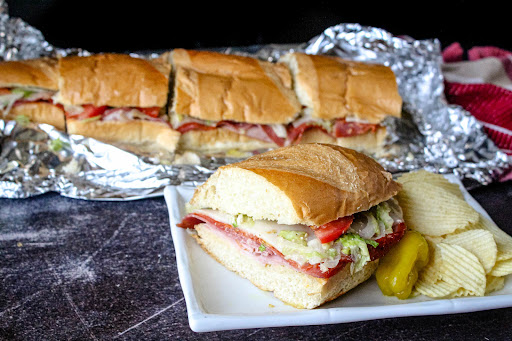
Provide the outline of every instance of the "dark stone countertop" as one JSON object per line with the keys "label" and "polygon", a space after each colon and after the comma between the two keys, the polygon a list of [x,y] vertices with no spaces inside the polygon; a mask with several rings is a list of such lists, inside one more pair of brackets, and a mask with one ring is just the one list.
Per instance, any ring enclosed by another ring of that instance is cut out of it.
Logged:
{"label": "dark stone countertop", "polygon": [[[298,340],[302,339],[385,340],[510,340],[512,333],[512,308],[453,315],[396,318],[332,325],[254,329],[198,333],[192,332],[188,324],[186,308],[178,277],[167,209],[163,198],[124,202],[106,202],[71,199],[54,194],[48,194],[32,198],[19,200],[0,199],[0,339],[13,340],[120,340],[203,339],[220,340],[257,339],[261,340],[276,339]],[[500,227],[511,234],[512,181],[472,190],[471,194],[478,200]]]}

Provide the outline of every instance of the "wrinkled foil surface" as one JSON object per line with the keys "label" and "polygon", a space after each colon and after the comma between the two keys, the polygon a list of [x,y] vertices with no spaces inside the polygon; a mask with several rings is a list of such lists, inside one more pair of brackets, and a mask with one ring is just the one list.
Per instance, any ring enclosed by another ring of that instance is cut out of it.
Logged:
{"label": "wrinkled foil surface", "polygon": [[[383,64],[391,67],[397,77],[399,90],[404,102],[402,119],[389,118],[384,123],[390,132],[384,153],[374,156],[389,172],[398,173],[422,168],[439,173],[455,173],[469,187],[489,184],[497,179],[511,164],[506,154],[500,152],[484,132],[480,123],[469,113],[458,106],[448,105],[444,98],[440,43],[436,39],[419,41],[408,37],[397,37],[381,29],[353,24],[342,24],[326,29],[322,34],[302,44],[253,46],[246,48],[223,48],[221,52],[245,54],[275,62],[282,54],[290,51],[334,55],[353,60]],[[24,198],[53,191],[64,196],[92,200],[131,200],[163,195],[164,186],[183,184],[197,185],[207,179],[212,172],[222,165],[240,160],[235,158],[199,157],[199,164],[175,164],[134,154],[91,138],[67,134],[45,124],[24,124],[0,119],[0,198]],[[88,55],[86,50],[57,48],[48,43],[39,31],[19,19],[8,17],[5,2],[0,1],[0,59],[12,60],[71,54]]]}

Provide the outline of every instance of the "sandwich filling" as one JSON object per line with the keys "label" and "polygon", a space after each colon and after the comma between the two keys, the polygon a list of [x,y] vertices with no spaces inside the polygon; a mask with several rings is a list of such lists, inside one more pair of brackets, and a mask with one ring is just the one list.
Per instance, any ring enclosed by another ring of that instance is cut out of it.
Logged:
{"label": "sandwich filling", "polygon": [[391,246],[398,242],[405,232],[406,227],[403,220],[402,211],[396,200],[392,198],[373,207],[369,210],[335,220],[321,226],[291,225],[279,224],[275,221],[255,220],[244,214],[232,215],[217,210],[207,209],[198,209],[187,215],[178,226],[184,228],[193,228],[199,224],[233,243],[244,253],[254,257],[265,264],[278,264],[292,267],[296,270],[315,277],[328,278],[332,276],[349,264],[353,273],[361,270],[367,263],[383,256]]}
{"label": "sandwich filling", "polygon": [[281,124],[268,124],[270,125],[246,123],[225,120],[221,121],[211,121],[203,120],[184,115],[172,114],[171,117],[171,123],[174,129],[178,131],[182,134],[195,130],[204,131],[222,128],[227,129],[238,134],[245,135],[251,138],[275,144],[280,147],[285,146],[288,133],[285,125]]}
{"label": "sandwich filling", "polygon": [[[4,117],[8,115],[12,108],[16,106],[21,105],[28,103],[32,103],[43,102],[54,104],[53,99],[52,99],[55,93],[55,91],[48,90],[44,89],[27,87],[16,87],[12,88],[0,88],[0,109],[2,112]],[[54,105],[61,106],[56,104]]]}
{"label": "sandwich filling", "polygon": [[350,117],[337,119],[332,121],[328,120],[316,119],[309,116],[305,116],[289,124],[269,124],[269,125],[245,123],[230,121],[211,121],[203,120],[183,115],[171,114],[171,123],[173,128],[183,134],[194,130],[204,131],[222,128],[227,129],[236,133],[266,142],[275,144],[280,147],[286,146],[299,143],[304,133],[310,129],[319,129],[328,135],[334,138],[358,136],[369,133],[374,133],[382,126],[378,124],[373,124]]}
{"label": "sandwich filling", "polygon": [[170,123],[166,120],[164,115],[160,115],[161,107],[155,107],[144,108],[136,107],[120,107],[98,106],[90,104],[85,104],[79,106],[65,105],[64,107],[65,113],[67,118],[81,120],[82,122],[105,121],[126,121],[139,120],[154,121],[166,123]]}

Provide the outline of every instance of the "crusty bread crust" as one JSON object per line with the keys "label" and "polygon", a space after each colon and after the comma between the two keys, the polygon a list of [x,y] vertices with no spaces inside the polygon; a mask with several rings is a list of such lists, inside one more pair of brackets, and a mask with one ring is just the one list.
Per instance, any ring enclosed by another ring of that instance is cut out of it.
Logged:
{"label": "crusty bread crust", "polygon": [[224,152],[231,150],[246,152],[263,149],[277,148],[276,144],[254,139],[237,133],[224,128],[216,128],[218,129],[202,131],[200,130],[195,130],[187,132],[180,137],[178,149],[184,151],[188,150],[206,154],[212,154]]}
{"label": "crusty bread crust", "polygon": [[[65,131],[66,128],[64,111],[60,108],[50,103],[42,102],[36,102],[32,103],[23,103],[12,107],[8,114],[7,114],[5,118],[15,120],[20,114],[29,118],[31,122],[49,124],[53,126],[62,131]],[[0,117],[4,117],[1,114]]]}
{"label": "crusty bread crust", "polygon": [[255,58],[211,52],[177,49],[172,51],[172,60],[175,71],[174,95],[172,111],[180,115],[186,115],[201,119],[215,121],[228,120],[258,124],[288,123],[299,113],[301,106],[291,87],[292,82],[290,73],[283,65],[262,61]]}
{"label": "crusty bread crust", "polygon": [[281,61],[288,65],[294,77],[295,90],[302,105],[306,106],[314,117],[328,120],[352,116],[365,120],[371,123],[380,123],[387,115],[401,117],[402,100],[399,94],[395,76],[391,69],[383,65],[369,64],[344,60],[338,57],[315,55],[309,55],[302,53],[291,53],[282,57]]}
{"label": "crusty bread crust", "polygon": [[195,238],[201,247],[216,260],[228,269],[247,279],[262,290],[273,292],[275,297],[288,304],[301,309],[311,309],[317,307],[342,295],[368,279],[377,268],[378,260],[366,264],[363,269],[353,274],[350,273],[350,265],[345,266],[341,271],[328,279],[314,277],[297,271],[291,267],[275,264],[263,264],[246,254],[227,240],[214,233],[203,223],[195,227],[198,234]]}
{"label": "crusty bread crust", "polygon": [[166,105],[169,88],[169,79],[171,68],[168,58],[144,59],[121,54],[98,54],[86,57],[72,56],[59,59],[59,91],[57,95],[57,102],[67,105],[73,105],[92,104],[97,106],[126,107],[162,107]]}
{"label": "crusty bread crust", "polygon": [[396,195],[401,188],[400,184],[394,181],[391,174],[387,172],[375,160],[361,153],[335,145],[319,144],[301,144],[296,146],[281,148],[259,154],[240,162],[220,167],[203,185],[199,186],[190,202],[193,207],[217,209],[232,214],[244,213],[256,219],[274,220],[281,224],[298,224],[319,226],[345,216],[366,210]]}
{"label": "crusty bread crust", "polygon": [[52,90],[58,90],[58,85],[57,60],[49,58],[43,58],[37,59],[15,61],[6,61],[0,62],[0,87],[34,87]]}
{"label": "crusty bread crust", "polygon": [[81,135],[109,143],[127,145],[132,145],[149,150],[174,152],[179,138],[179,133],[171,128],[165,123],[141,120],[123,121],[97,121],[85,122],[73,119],[67,119],[67,130],[69,134],[74,134]]}
{"label": "crusty bread crust", "polygon": [[387,133],[386,127],[382,126],[375,131],[356,136],[335,138],[325,133],[320,129],[315,129],[315,128],[307,130],[303,135],[300,141],[301,144],[310,143],[322,143],[333,144],[352,149],[369,154],[377,154],[382,151]]}

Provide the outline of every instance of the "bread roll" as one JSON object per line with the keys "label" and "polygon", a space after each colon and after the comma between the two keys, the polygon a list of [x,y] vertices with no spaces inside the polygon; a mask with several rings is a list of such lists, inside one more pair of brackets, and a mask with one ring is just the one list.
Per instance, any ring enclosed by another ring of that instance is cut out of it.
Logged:
{"label": "bread roll", "polygon": [[26,116],[31,122],[49,124],[64,132],[66,127],[64,111],[56,105],[45,102],[28,102],[13,106],[5,118],[8,119],[15,119],[19,116]]}
{"label": "bread roll", "polygon": [[206,227],[201,224],[195,226],[198,233],[196,240],[204,250],[225,267],[250,281],[261,290],[272,291],[275,297],[292,306],[303,309],[311,309],[317,307],[342,295],[368,279],[377,268],[378,260],[369,262],[359,271],[351,274],[349,264],[336,274],[328,279],[314,277],[283,265],[275,264],[264,264],[245,254],[227,240],[218,236]]}
{"label": "bread roll", "polygon": [[354,117],[372,123],[379,123],[387,116],[401,117],[402,100],[399,94],[395,76],[391,69],[382,65],[369,64],[347,61],[337,57],[318,55],[309,55],[302,53],[289,53],[282,57],[281,61],[288,65],[293,75],[296,93],[302,105],[306,106],[306,112],[313,117],[328,120],[347,117]]}
{"label": "bread roll", "polygon": [[47,58],[40,58],[42,59],[37,59],[14,61],[6,61],[0,62],[0,88],[9,87],[31,87],[52,90],[58,90],[57,66],[57,62],[55,59]]}
{"label": "bread roll", "polygon": [[143,59],[121,54],[100,54],[84,57],[72,56],[59,59],[59,91],[57,95],[57,101],[65,105],[75,105],[92,104],[96,106],[125,107],[164,107],[167,102],[171,66],[166,55],[156,59]]}
{"label": "bread roll", "polygon": [[263,149],[276,148],[277,144],[254,139],[249,137],[229,130],[224,128],[219,128],[211,130],[193,130],[181,135],[179,142],[178,149],[181,151],[192,151],[204,154],[209,154],[222,153],[230,150],[234,150],[242,152],[250,152],[256,150]]}
{"label": "bread roll", "polygon": [[137,148],[137,150],[144,150],[148,152],[163,151],[174,152],[179,138],[179,133],[173,130],[165,123],[141,120],[123,121],[101,121],[99,120],[90,122],[72,119],[67,118],[67,130],[69,134],[75,134],[89,137],[109,143],[130,147],[130,145]]}
{"label": "bread roll", "polygon": [[234,215],[242,213],[259,220],[273,220],[286,225],[298,224],[319,226],[345,216],[366,210],[396,195],[401,188],[383,168],[371,158],[353,150],[333,145],[315,144],[304,144],[291,147],[285,147],[254,156],[242,162],[221,167],[202,185],[196,191],[190,203],[194,207],[215,209]]}
{"label": "bread roll", "polygon": [[228,120],[240,122],[259,124],[278,124],[290,122],[299,113],[301,106],[291,87],[291,75],[284,65],[261,61],[255,58],[211,52],[177,49],[172,52],[172,60],[175,71],[173,103],[171,111],[179,115],[183,115],[205,120],[217,121]]}

